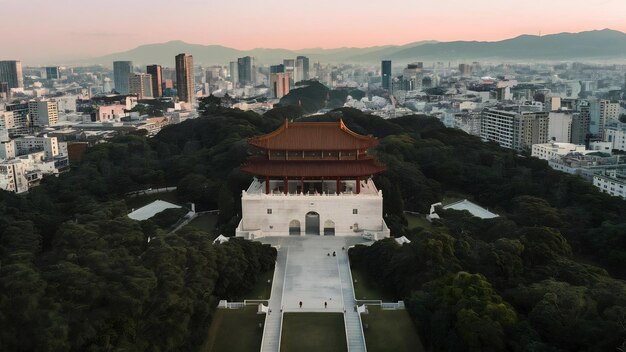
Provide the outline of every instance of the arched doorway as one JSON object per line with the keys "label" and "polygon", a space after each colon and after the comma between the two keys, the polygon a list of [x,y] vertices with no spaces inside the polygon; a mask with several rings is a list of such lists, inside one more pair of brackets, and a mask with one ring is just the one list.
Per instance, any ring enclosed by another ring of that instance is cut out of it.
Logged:
{"label": "arched doorway", "polygon": [[326,220],[324,224],[324,226],[323,230],[324,236],[334,236],[335,234],[335,223],[331,220]]}
{"label": "arched doorway", "polygon": [[289,224],[289,235],[301,236],[301,227],[300,222],[301,221],[293,219]]}
{"label": "arched doorway", "polygon": [[320,218],[318,213],[314,212],[310,212],[306,214],[305,223],[305,234],[308,235],[320,235]]}

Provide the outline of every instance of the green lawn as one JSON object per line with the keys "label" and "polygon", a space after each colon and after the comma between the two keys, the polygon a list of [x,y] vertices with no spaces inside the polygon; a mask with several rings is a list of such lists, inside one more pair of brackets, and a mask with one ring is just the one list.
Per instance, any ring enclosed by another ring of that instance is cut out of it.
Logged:
{"label": "green lawn", "polygon": [[368,352],[383,352],[387,351],[402,352],[420,352],[424,350],[416,328],[407,311],[403,310],[383,310],[377,306],[368,306],[369,314],[365,314],[361,315],[364,326],[365,338]]}
{"label": "green lawn", "polygon": [[166,192],[160,193],[126,197],[125,200],[128,210],[135,209],[135,210],[153,202],[156,200],[161,200],[169,202],[175,204],[181,205],[181,203],[177,200],[175,191]]}
{"label": "green lawn", "polygon": [[280,352],[334,352],[347,351],[347,344],[344,324],[343,315],[339,313],[284,313]]}
{"label": "green lawn", "polygon": [[388,302],[391,301],[393,297],[384,290],[384,288],[380,287],[367,277],[367,275],[359,269],[351,268],[353,283],[355,294],[357,300],[380,300]]}
{"label": "green lawn", "polygon": [[252,306],[248,306],[243,309],[217,309],[209,330],[207,340],[200,350],[200,352],[259,352],[261,345],[263,330],[258,324],[264,324],[265,314],[256,314],[257,310],[257,305]]}
{"label": "green lawn", "polygon": [[420,228],[427,229],[431,228],[432,224],[427,220],[426,221],[425,215],[421,214],[417,215],[418,214],[405,213],[405,217],[407,218],[408,223],[408,227],[409,229],[413,229]]}
{"label": "green lawn", "polygon": [[211,239],[215,239],[219,234],[215,232],[215,228],[218,221],[218,214],[206,214],[202,214],[198,216],[187,225],[206,232],[211,235]]}

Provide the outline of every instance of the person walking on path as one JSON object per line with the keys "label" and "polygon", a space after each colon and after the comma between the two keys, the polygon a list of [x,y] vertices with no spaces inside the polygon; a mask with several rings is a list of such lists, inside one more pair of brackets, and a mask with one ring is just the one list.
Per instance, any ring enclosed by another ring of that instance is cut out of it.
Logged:
{"label": "person walking on path", "polygon": [[327,307],[327,302],[324,302],[324,305],[326,309]]}
{"label": "person walking on path", "polygon": [[302,308],[302,304],[303,304],[301,300],[299,303],[299,307]]}

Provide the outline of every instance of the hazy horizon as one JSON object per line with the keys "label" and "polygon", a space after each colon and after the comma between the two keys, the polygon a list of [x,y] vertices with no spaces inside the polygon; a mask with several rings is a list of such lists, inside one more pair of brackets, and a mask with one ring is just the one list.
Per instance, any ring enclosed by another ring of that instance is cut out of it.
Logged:
{"label": "hazy horizon", "polygon": [[[295,3],[284,0],[267,0],[261,5],[251,5],[250,1],[238,0],[214,4],[199,0],[180,0],[173,4],[160,0],[111,1],[107,3],[87,3],[77,0],[65,0],[54,2],[34,0],[26,4],[12,0],[0,0],[4,13],[12,13],[0,23],[0,31],[12,34],[3,37],[1,41],[3,49],[2,59],[19,59],[27,64],[46,61],[85,59],[129,50],[142,45],[179,40],[189,43],[205,45],[219,45],[242,50],[257,48],[279,48],[293,50],[312,48],[366,47],[405,44],[425,40],[448,41],[465,40],[494,41],[512,38],[523,34],[544,35],[565,32],[578,32],[608,28],[626,32],[623,15],[626,11],[626,2],[617,0],[600,1],[591,8],[586,0],[527,1],[523,7],[515,3],[486,0],[476,0],[472,3],[456,0],[434,2],[418,0],[389,0],[382,3],[366,3],[355,0],[334,1],[320,0],[313,3]],[[558,15],[567,9],[567,16]]]}

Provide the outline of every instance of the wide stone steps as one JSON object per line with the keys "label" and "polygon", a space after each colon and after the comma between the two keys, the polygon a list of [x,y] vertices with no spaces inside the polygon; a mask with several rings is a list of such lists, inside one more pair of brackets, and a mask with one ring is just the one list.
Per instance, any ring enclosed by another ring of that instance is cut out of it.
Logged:
{"label": "wide stone steps", "polygon": [[269,303],[269,308],[270,312],[266,315],[262,341],[261,352],[278,352],[280,348],[280,338],[282,326],[282,311],[281,313],[283,290],[285,275],[284,269],[286,265],[288,253],[288,247],[287,249],[279,250],[277,256],[277,261],[272,286],[271,295]]}
{"label": "wide stone steps", "polygon": [[347,252],[341,252],[339,259],[339,272],[341,280],[343,301],[345,309],[344,320],[346,331],[346,335],[349,352],[365,352],[366,350],[360,316],[356,309],[356,302],[354,298],[354,292],[348,260]]}

